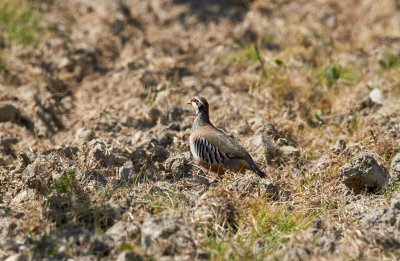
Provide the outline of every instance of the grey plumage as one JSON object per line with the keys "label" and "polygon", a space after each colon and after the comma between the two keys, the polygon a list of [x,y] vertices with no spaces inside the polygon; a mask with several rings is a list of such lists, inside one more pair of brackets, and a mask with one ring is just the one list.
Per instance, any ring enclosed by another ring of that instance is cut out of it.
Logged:
{"label": "grey plumage", "polygon": [[213,126],[209,118],[209,105],[205,98],[196,96],[187,103],[192,104],[196,110],[196,117],[192,125],[190,140],[190,145],[191,153],[198,162],[205,167],[220,173],[222,169],[230,169],[242,172],[246,169],[252,170],[261,177],[266,177],[265,173],[261,171],[254,161],[249,153],[233,138]]}

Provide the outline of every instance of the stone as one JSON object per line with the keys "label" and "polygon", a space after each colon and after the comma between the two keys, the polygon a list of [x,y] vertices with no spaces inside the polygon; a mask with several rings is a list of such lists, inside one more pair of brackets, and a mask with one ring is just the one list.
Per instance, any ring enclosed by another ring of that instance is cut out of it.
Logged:
{"label": "stone", "polygon": [[272,141],[262,135],[256,135],[248,140],[246,143],[246,147],[248,148],[252,155],[260,155],[255,158],[256,162],[262,159],[261,157],[263,157],[268,161],[272,160],[277,154],[277,150],[274,145]]}
{"label": "stone", "polygon": [[148,151],[150,155],[150,160],[154,162],[161,162],[165,161],[168,157],[169,155],[169,151],[165,148],[159,145],[153,145],[151,142],[148,146]]}
{"label": "stone", "polygon": [[15,138],[9,134],[8,133],[0,132],[0,144],[4,149],[8,149],[12,144],[18,143],[18,139],[16,138]]}
{"label": "stone", "polygon": [[283,155],[284,155],[290,158],[296,158],[300,156],[300,151],[299,149],[292,146],[282,146],[279,148]]}
{"label": "stone", "polygon": [[329,154],[323,154],[318,161],[315,167],[315,170],[318,171],[323,171],[327,168],[328,168],[330,164],[330,159],[331,161]]}
{"label": "stone", "polygon": [[400,180],[400,152],[393,157],[393,158],[390,165],[391,169],[391,177],[397,180]]}
{"label": "stone", "polygon": [[5,103],[0,103],[0,122],[12,121],[17,119],[19,118],[21,113],[20,112],[14,105]]}
{"label": "stone", "polygon": [[79,143],[86,142],[87,142],[93,139],[94,137],[94,133],[92,129],[81,128],[79,129],[78,129],[75,135],[75,141]]}
{"label": "stone", "polygon": [[266,194],[270,196],[271,197],[275,197],[278,193],[278,187],[272,181],[265,179],[259,179],[259,180],[252,178],[254,177],[250,177],[244,176],[246,177],[242,177],[231,183],[227,186],[228,190],[233,191],[240,193],[255,193]]}
{"label": "stone", "polygon": [[35,195],[35,191],[32,189],[26,189],[24,190],[23,190],[14,197],[11,202],[11,205],[19,205],[23,203],[28,202],[33,199],[34,199]]}
{"label": "stone", "polygon": [[110,252],[113,247],[114,247],[115,243],[113,239],[108,236],[104,235],[95,237],[92,242],[93,248],[93,253],[97,256],[105,256],[109,255]]}
{"label": "stone", "polygon": [[397,192],[393,197],[391,200],[390,204],[390,208],[393,209],[400,210],[400,192]]}
{"label": "stone", "polygon": [[196,247],[195,240],[195,235],[193,229],[181,219],[177,217],[168,215],[163,215],[159,216],[147,216],[143,223],[141,231],[141,242],[146,248],[151,249],[159,255],[162,256],[188,255],[194,255]]}
{"label": "stone", "polygon": [[379,88],[375,88],[369,93],[369,97],[372,102],[378,104],[382,104],[383,102],[383,98],[382,93]]}
{"label": "stone", "polygon": [[190,152],[186,152],[178,154],[177,154],[167,159],[164,165],[166,171],[171,173],[174,177],[180,177],[187,176],[191,170],[192,168],[191,160],[191,156]]}
{"label": "stone", "polygon": [[339,136],[339,138],[335,144],[330,147],[330,149],[334,154],[338,154],[344,151],[346,147],[345,137],[341,136]]}
{"label": "stone", "polygon": [[399,224],[400,220],[400,192],[396,192],[391,200],[389,207],[383,207],[383,206],[375,208],[370,212],[365,214],[360,220],[360,225],[368,228],[372,227],[381,228],[388,232],[392,232],[394,228],[395,224]]}
{"label": "stone", "polygon": [[161,111],[156,108],[152,108],[149,112],[149,118],[151,122],[156,123],[158,119],[161,115]]}
{"label": "stone", "polygon": [[112,152],[110,148],[107,147],[101,140],[97,139],[92,139],[88,144],[88,145],[91,149],[89,152],[89,156],[93,161],[97,161],[101,162],[102,165],[107,167],[116,166],[122,166],[129,159],[126,157],[117,155]]}
{"label": "stone", "polygon": [[379,188],[387,184],[388,180],[388,171],[383,165],[379,164],[375,158],[374,154],[365,153],[355,159],[353,162],[345,164],[345,165],[339,168],[338,173],[340,178],[342,178],[343,182],[348,188],[353,190],[358,191],[364,188],[372,189]]}
{"label": "stone", "polygon": [[105,235],[109,236],[115,241],[127,241],[125,240],[130,239],[134,238],[140,234],[140,227],[136,224],[135,224],[128,222],[122,221],[120,221],[116,223],[105,232]]}
{"label": "stone", "polygon": [[23,255],[25,254],[18,253],[13,255],[12,255],[5,259],[4,261],[26,261],[28,260],[27,256]]}

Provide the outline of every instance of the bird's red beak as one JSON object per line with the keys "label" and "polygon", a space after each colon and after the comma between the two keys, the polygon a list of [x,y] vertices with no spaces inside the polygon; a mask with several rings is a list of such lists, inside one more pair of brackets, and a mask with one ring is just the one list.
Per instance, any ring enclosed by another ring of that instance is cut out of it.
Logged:
{"label": "bird's red beak", "polygon": [[194,103],[194,99],[192,99],[188,101],[187,104],[192,104],[193,101]]}

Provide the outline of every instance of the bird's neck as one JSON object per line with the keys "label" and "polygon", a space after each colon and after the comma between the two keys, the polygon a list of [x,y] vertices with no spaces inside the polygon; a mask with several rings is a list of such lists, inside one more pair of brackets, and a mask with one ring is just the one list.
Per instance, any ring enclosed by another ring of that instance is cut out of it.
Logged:
{"label": "bird's neck", "polygon": [[208,125],[208,124],[212,125],[210,121],[208,113],[205,109],[201,108],[198,112],[192,126],[192,130],[193,129],[200,126]]}

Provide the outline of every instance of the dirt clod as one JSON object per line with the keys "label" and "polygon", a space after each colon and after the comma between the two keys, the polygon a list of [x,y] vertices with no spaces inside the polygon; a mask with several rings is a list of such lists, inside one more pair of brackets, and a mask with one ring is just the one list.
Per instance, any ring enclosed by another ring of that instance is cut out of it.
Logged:
{"label": "dirt clod", "polygon": [[393,179],[400,180],[400,153],[397,153],[393,158],[390,165],[391,169],[391,176]]}
{"label": "dirt clod", "polygon": [[349,188],[357,191],[364,188],[372,189],[381,187],[385,185],[388,181],[388,171],[385,167],[378,163],[373,154],[363,154],[355,159],[352,163],[348,163],[338,169],[339,177],[343,178],[344,184]]}
{"label": "dirt clod", "polygon": [[142,244],[156,253],[161,256],[173,256],[177,255],[184,256],[188,255],[190,256],[194,254],[196,249],[194,232],[191,227],[182,220],[180,218],[167,215],[160,215],[162,216],[146,217],[141,228],[142,234],[141,238]]}

